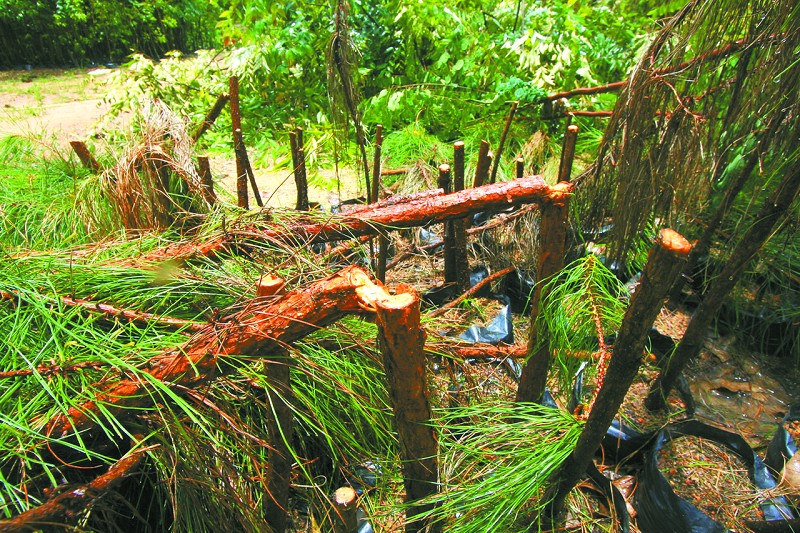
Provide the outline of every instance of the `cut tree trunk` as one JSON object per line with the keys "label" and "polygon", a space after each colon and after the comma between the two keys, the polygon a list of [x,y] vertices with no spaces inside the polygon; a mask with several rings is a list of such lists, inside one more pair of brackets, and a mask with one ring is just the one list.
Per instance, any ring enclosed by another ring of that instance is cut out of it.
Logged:
{"label": "cut tree trunk", "polygon": [[[268,474],[267,495],[264,504],[265,515],[273,533],[283,533],[289,524],[289,497],[291,482],[291,470],[293,459],[290,447],[293,436],[292,425],[293,417],[291,405],[292,391],[290,380],[290,368],[291,360],[286,350],[279,350],[279,355],[268,355],[265,360],[265,373],[270,386],[265,392],[266,399],[270,407],[265,420],[269,439],[268,458],[269,470]],[[286,283],[282,278],[270,275],[259,280],[256,293],[257,297],[263,299],[280,296]]]}
{"label": "cut tree trunk", "polygon": [[666,399],[687,363],[700,352],[710,325],[729,294],[736,284],[750,261],[764,245],[771,235],[775,226],[779,224],[785,217],[800,189],[800,162],[794,162],[781,182],[756,215],[750,228],[733,251],[721,272],[711,285],[703,300],[693,314],[682,339],[651,387],[644,404],[650,411],[666,408]]}
{"label": "cut tree trunk", "polygon": [[357,533],[357,523],[358,497],[356,491],[351,487],[347,486],[339,488],[335,491],[333,499],[335,516],[334,517],[334,533]]}
{"label": "cut tree trunk", "polygon": [[566,130],[562,151],[559,169],[558,180],[559,182],[566,181],[570,181],[576,146],[578,130],[579,129],[577,125],[569,125]]}
{"label": "cut tree trunk", "polygon": [[661,308],[662,303],[684,266],[691,247],[687,240],[677,233],[669,229],[663,229],[660,233],[656,245],[652,248],[640,282],[635,291],[624,317],[613,349],[613,353],[605,376],[598,380],[599,393],[575,448],[558,472],[558,479],[551,490],[554,497],[547,512],[546,523],[555,520],[556,524],[563,523],[565,498],[582,477],[618,411],[642,363],[644,346],[649,332]]}
{"label": "cut tree trunk", "polygon": [[269,438],[268,460],[269,470],[268,475],[267,494],[264,503],[265,515],[273,533],[283,533],[289,524],[289,499],[291,484],[291,469],[294,461],[291,450],[293,413],[291,406],[292,391],[290,381],[290,356],[283,349],[280,357],[272,355],[265,359],[266,375],[270,386],[265,393],[270,407],[265,421]]}
{"label": "cut tree trunk", "polygon": [[516,397],[517,402],[539,402],[543,397],[552,356],[547,331],[537,319],[542,302],[546,295],[544,285],[551,277],[556,275],[564,266],[567,227],[568,223],[568,201],[566,197],[556,201],[546,201],[541,203],[540,248],[537,269],[537,281],[531,299],[531,323],[528,342],[529,360],[523,369]]}
{"label": "cut tree trunk", "polygon": [[436,493],[438,484],[438,445],[435,432],[430,424],[431,414],[428,398],[424,349],[424,333],[420,325],[420,301],[416,292],[411,289],[389,298],[377,299],[377,317],[379,346],[382,352],[394,415],[394,420],[399,439],[404,483],[406,493],[405,502],[412,504],[406,511],[405,533],[415,533],[419,531],[437,531],[441,528],[434,524],[428,525],[426,520],[415,519],[415,516],[430,509],[430,504],[416,505],[412,503]]}

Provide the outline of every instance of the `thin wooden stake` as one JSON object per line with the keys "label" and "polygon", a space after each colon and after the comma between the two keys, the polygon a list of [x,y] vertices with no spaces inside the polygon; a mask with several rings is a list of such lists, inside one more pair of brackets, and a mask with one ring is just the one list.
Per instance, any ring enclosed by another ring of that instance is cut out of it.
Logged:
{"label": "thin wooden stake", "polygon": [[518,101],[513,101],[508,115],[505,124],[494,158],[494,163],[492,167],[489,183],[495,183],[497,171],[506,139],[516,111],[519,103]]}
{"label": "thin wooden stake", "polygon": [[241,116],[239,94],[239,81],[237,76],[231,76],[229,79],[229,93],[230,109],[232,124],[232,130],[241,129]]}
{"label": "thin wooden stake", "polygon": [[[467,249],[466,223],[465,219],[459,219],[449,222],[452,226],[455,281],[460,292],[466,291],[469,287],[469,262]],[[463,141],[456,141],[453,146],[454,150],[453,171],[453,188],[454,192],[462,191],[465,187],[465,146]]]}
{"label": "thin wooden stake", "polygon": [[[457,262],[456,256],[455,240],[452,221],[446,221],[443,226],[444,233],[443,237],[444,245],[444,281],[446,284],[458,282]],[[451,167],[447,164],[443,164],[439,166],[439,176],[437,184],[439,188],[443,190],[445,194],[451,193]]]}
{"label": "thin wooden stake", "polygon": [[569,125],[567,128],[564,140],[560,162],[558,178],[559,182],[566,182],[570,181],[575,152],[578,129],[579,129],[577,125]]}
{"label": "thin wooden stake", "polygon": [[518,157],[515,161],[515,175],[516,179],[520,179],[524,177],[524,160],[522,157]]}
{"label": "thin wooden stake", "polygon": [[76,140],[74,141],[70,141],[70,145],[80,160],[84,167],[96,173],[100,172],[102,167],[101,166],[91,153],[89,149],[83,141]]}
{"label": "thin wooden stake", "polygon": [[492,160],[490,153],[490,144],[486,141],[482,139],[480,146],[478,159],[473,180],[473,187],[478,187],[484,184],[487,180]]}
{"label": "thin wooden stake", "polygon": [[215,103],[193,134],[191,136],[193,141],[197,142],[202,135],[212,126],[222,111],[229,100],[229,95],[225,93],[221,93],[218,97]]}
{"label": "thin wooden stake", "polygon": [[305,211],[309,210],[308,187],[305,160],[305,154],[303,144],[303,129],[298,126],[295,130],[289,133],[293,166],[293,171],[296,187],[296,210],[301,211]]}
{"label": "thin wooden stake", "polygon": [[351,487],[341,487],[335,491],[333,499],[336,514],[334,528],[334,533],[357,533],[357,492]]}
{"label": "thin wooden stake", "polygon": [[217,198],[214,189],[213,179],[210,166],[209,158],[206,156],[197,156],[198,168],[198,173],[201,179],[201,192],[208,205],[212,207],[216,204]]}
{"label": "thin wooden stake", "polygon": [[241,129],[234,129],[234,150],[236,163],[237,179],[237,206],[244,209],[249,209],[248,178],[246,167],[242,156],[242,152],[239,148],[243,143]]}
{"label": "thin wooden stake", "polygon": [[300,184],[303,190],[303,210],[309,210],[308,195],[307,168],[306,163],[306,157],[304,145],[304,132],[303,128],[298,126],[296,129],[297,137],[297,142],[298,168]]}
{"label": "thin wooden stake", "polygon": [[[383,126],[379,123],[376,127],[375,150],[373,161],[373,166],[372,189],[371,202],[375,203],[379,201],[380,197],[382,171],[381,170],[382,132]],[[388,254],[388,250],[390,243],[390,238],[386,232],[381,232],[378,239],[378,246],[375,272],[377,277],[381,282],[385,282],[386,277]]]}
{"label": "thin wooden stake", "polygon": [[249,206],[249,196],[247,188],[247,181],[249,180],[256,202],[259,207],[263,207],[263,203],[256,183],[255,178],[244,143],[241,125],[241,116],[239,96],[239,84],[237,75],[229,77],[229,96],[233,135],[237,172],[237,194],[238,206],[248,210]]}
{"label": "thin wooden stake", "polygon": [[428,531],[440,530],[436,524],[427,524],[425,520],[415,519],[417,515],[430,509],[430,505],[413,505],[414,502],[436,493],[438,482],[438,444],[436,435],[430,424],[431,413],[428,399],[424,345],[425,336],[420,324],[420,300],[414,289],[401,287],[397,295],[376,301],[376,321],[378,325],[378,342],[382,353],[399,441],[406,498],[406,503],[412,503],[406,513],[405,533],[415,533],[429,527]]}
{"label": "thin wooden stake", "polygon": [[669,290],[683,269],[691,247],[687,240],[671,229],[663,229],[651,251],[640,282],[636,289],[624,317],[614,345],[613,354],[604,378],[598,383],[599,393],[575,448],[558,472],[558,479],[551,492],[555,495],[546,513],[548,521],[558,524],[563,521],[565,498],[584,474],[593,456],[606,434],[641,366],[646,338]]}
{"label": "thin wooden stake", "polygon": [[373,169],[372,190],[368,202],[373,204],[379,200],[381,169],[382,132],[383,128],[381,124],[376,125],[375,144],[375,148],[373,160]]}

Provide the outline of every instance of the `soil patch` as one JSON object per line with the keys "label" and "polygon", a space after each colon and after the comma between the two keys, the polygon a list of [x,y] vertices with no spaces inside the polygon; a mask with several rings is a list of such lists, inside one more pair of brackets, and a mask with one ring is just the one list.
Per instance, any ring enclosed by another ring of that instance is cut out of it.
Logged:
{"label": "soil patch", "polygon": [[55,140],[58,147],[66,146],[70,140],[85,138],[91,131],[110,106],[102,101],[105,90],[104,81],[112,71],[108,69],[36,69],[29,71],[0,71],[0,136],[16,135],[41,137]]}

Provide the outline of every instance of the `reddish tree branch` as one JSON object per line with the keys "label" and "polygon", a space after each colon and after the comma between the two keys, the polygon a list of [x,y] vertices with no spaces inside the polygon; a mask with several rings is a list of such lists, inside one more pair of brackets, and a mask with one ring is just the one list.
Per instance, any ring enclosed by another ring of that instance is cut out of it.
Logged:
{"label": "reddish tree branch", "polygon": [[364,271],[355,267],[347,267],[334,275],[273,299],[255,299],[244,308],[221,321],[207,326],[180,347],[167,350],[151,359],[142,370],[147,376],[130,377],[118,373],[110,376],[95,384],[92,388],[97,391],[95,399],[70,408],[67,413],[55,416],[46,426],[46,434],[56,438],[64,438],[72,432],[90,428],[96,418],[104,416],[117,416],[126,408],[152,403],[150,381],[181,385],[192,388],[204,383],[224,372],[219,364],[226,356],[237,355],[268,354],[346,315],[373,312],[376,299],[389,296],[384,288],[374,283]]}
{"label": "reddish tree branch", "polygon": [[562,183],[551,186],[547,185],[540,176],[531,176],[522,179],[492,184],[448,194],[434,191],[413,196],[409,201],[380,202],[323,222],[301,217],[297,221],[284,227],[269,226],[262,223],[254,223],[231,230],[227,234],[208,239],[200,244],[192,243],[176,245],[159,250],[139,258],[137,264],[160,261],[167,259],[188,260],[198,257],[212,257],[230,252],[237,247],[246,246],[247,241],[256,242],[298,242],[303,244],[353,238],[363,235],[376,235],[387,229],[399,229],[438,223],[465,217],[481,211],[500,210],[524,204],[539,203],[545,201],[560,202],[572,194],[572,184]]}
{"label": "reddish tree branch", "polygon": [[[62,295],[59,299],[63,305],[71,307],[80,307],[90,312],[104,315],[108,317],[115,317],[127,319],[128,321],[145,324],[155,323],[179,329],[184,329],[190,331],[200,331],[206,324],[134,310],[120,309],[110,305],[85,299],[80,299]],[[16,301],[22,303],[27,303],[23,294],[7,291],[0,291],[0,299]],[[42,295],[37,295],[42,299],[50,299]],[[50,306],[56,306],[53,301]]]}
{"label": "reddish tree branch", "polygon": [[0,521],[0,533],[8,532],[35,531],[55,523],[62,523],[65,518],[74,516],[81,511],[92,505],[109,490],[118,484],[136,468],[146,452],[147,448],[136,449],[112,465],[108,471],[86,484],[75,487],[54,497],[35,508],[31,509],[12,518]]}
{"label": "reddish tree branch", "polygon": [[[657,69],[652,72],[652,77],[660,77],[672,74],[678,73],[694,65],[703,63],[728,56],[750,46],[754,45],[762,39],[760,37],[754,41],[749,41],[745,39],[738,40],[716,49],[711,50],[698,55],[691,59],[678,64]],[[600,86],[592,87],[578,88],[567,91],[558,92],[547,96],[546,100],[552,101],[564,98],[570,98],[574,96],[591,95],[618,91],[626,86],[630,81],[624,80]],[[768,36],[769,39],[775,39],[775,36]]]}

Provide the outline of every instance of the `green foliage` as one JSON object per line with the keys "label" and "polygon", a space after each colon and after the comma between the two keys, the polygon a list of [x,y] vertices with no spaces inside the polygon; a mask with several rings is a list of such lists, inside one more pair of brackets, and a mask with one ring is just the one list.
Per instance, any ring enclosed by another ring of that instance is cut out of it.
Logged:
{"label": "green foliage", "polygon": [[0,67],[5,68],[26,64],[54,66],[59,65],[84,65],[94,62],[120,61],[133,50],[157,57],[172,49],[179,49],[187,52],[213,44],[213,25],[220,11],[218,0],[161,0],[126,2],[110,0],[0,0]]}
{"label": "green foliage", "polygon": [[546,295],[537,322],[537,328],[544,333],[540,338],[542,342],[547,342],[556,354],[556,366],[559,376],[559,391],[564,399],[568,400],[575,375],[582,362],[599,349],[601,340],[619,330],[626,307],[627,293],[623,284],[605,267],[597,256],[589,255],[565,267],[559,275],[545,282]]}
{"label": "green foliage", "polygon": [[100,200],[96,177],[86,175],[84,171],[53,151],[54,156],[44,157],[41,145],[31,139],[15,136],[0,138],[0,206],[0,247],[8,252],[14,249],[33,250],[42,250],[86,243],[117,232],[120,227],[111,221],[109,207]]}
{"label": "green foliage", "polygon": [[533,404],[511,404],[486,403],[478,406],[453,408],[436,413],[434,423],[440,432],[441,460],[443,467],[441,492],[430,500],[438,505],[426,514],[445,524],[444,531],[463,533],[482,533],[488,531],[521,532],[528,531],[531,515],[535,515],[548,503],[542,499],[551,477],[573,450],[583,425],[566,411]]}

